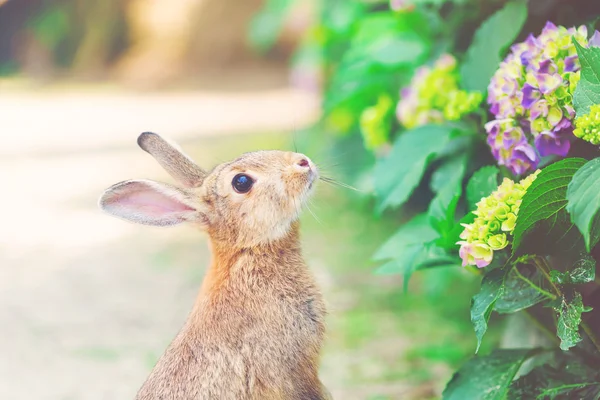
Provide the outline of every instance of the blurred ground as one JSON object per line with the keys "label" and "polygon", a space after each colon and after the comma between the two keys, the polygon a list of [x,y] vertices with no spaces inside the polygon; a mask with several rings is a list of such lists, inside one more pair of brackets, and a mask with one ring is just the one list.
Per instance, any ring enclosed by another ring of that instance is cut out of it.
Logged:
{"label": "blurred ground", "polygon": [[[135,139],[141,131],[152,130],[176,139],[198,162],[209,167],[251,149],[292,148],[292,132],[314,120],[319,105],[316,99],[289,89],[239,90],[172,91],[168,93],[136,93],[98,87],[53,87],[36,90],[4,85],[0,101],[0,168],[2,223],[0,240],[0,399],[81,400],[131,399],[162,352],[179,330],[194,300],[209,257],[204,236],[188,227],[163,229],[132,225],[99,213],[95,202],[104,188],[126,178],[170,180],[151,158],[136,147]],[[323,287],[331,312],[322,367],[322,377],[336,399],[427,399],[439,394],[451,371],[449,364],[459,362],[473,346],[467,315],[463,315],[470,293],[452,294],[453,302],[444,301],[445,290],[433,288],[434,296],[402,295],[398,279],[374,277],[368,259],[374,250],[390,233],[390,225],[371,218],[369,204],[352,202],[346,193],[331,187],[322,187],[312,207],[318,221],[308,213],[302,218],[306,257]]]}

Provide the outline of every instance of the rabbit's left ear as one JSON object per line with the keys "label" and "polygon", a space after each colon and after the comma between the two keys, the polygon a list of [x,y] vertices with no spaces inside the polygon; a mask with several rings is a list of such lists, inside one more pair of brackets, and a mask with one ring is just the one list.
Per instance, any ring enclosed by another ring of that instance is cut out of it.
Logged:
{"label": "rabbit's left ear", "polygon": [[144,132],[138,138],[137,142],[140,147],[154,157],[163,168],[175,179],[184,186],[190,188],[200,187],[207,173],[201,168],[176,145],[170,142],[156,133],[148,132]]}
{"label": "rabbit's left ear", "polygon": [[203,222],[207,219],[204,214],[198,210],[198,205],[195,205],[186,192],[173,186],[149,180],[130,180],[115,184],[106,190],[102,195],[99,201],[100,208],[109,213],[120,218],[144,225],[163,226],[175,225],[184,222]]}

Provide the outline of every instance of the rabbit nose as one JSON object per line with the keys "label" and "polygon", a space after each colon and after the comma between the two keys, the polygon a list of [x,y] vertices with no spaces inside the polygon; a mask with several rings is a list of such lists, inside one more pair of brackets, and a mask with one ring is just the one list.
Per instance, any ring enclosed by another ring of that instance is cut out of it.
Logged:
{"label": "rabbit nose", "polygon": [[298,170],[303,171],[309,171],[315,168],[314,167],[314,166],[310,159],[305,155],[300,153],[292,153],[292,156],[290,160],[291,161],[293,166]]}
{"label": "rabbit nose", "polygon": [[301,167],[310,167],[308,160],[306,158],[302,158],[296,163]]}

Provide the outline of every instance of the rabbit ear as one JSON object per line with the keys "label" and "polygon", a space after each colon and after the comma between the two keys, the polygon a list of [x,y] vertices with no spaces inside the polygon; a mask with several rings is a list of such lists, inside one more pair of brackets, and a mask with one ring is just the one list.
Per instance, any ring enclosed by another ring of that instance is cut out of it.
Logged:
{"label": "rabbit ear", "polygon": [[157,134],[150,132],[144,132],[138,138],[137,142],[140,147],[154,157],[163,168],[175,179],[186,187],[191,188],[199,187],[202,183],[207,173],[193,161],[176,145],[168,141]]}
{"label": "rabbit ear", "polygon": [[130,180],[115,184],[106,190],[102,195],[99,201],[100,208],[112,215],[140,224],[159,226],[166,226],[173,225],[188,221],[199,222],[204,221],[204,216],[193,203],[184,191],[169,185],[149,180]]}

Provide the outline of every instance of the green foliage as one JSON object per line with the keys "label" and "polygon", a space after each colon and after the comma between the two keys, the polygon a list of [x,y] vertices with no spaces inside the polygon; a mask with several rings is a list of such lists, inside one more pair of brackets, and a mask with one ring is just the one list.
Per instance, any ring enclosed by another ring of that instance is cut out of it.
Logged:
{"label": "green foliage", "polygon": [[[365,2],[357,0],[321,0],[320,17],[299,53],[319,65],[324,80],[323,109],[325,132],[338,133],[339,143],[354,140],[362,144],[376,160],[374,168],[361,177],[362,188],[371,184],[377,213],[394,218],[393,210],[403,206],[416,216],[397,230],[379,249],[373,259],[380,263],[377,274],[402,274],[405,292],[415,270],[427,275],[432,288],[449,284],[442,277],[465,269],[482,277],[479,292],[472,297],[470,315],[477,342],[476,354],[492,344],[486,334],[493,311],[502,316],[523,311],[549,332],[556,332],[561,353],[546,352],[526,368],[530,373],[513,380],[524,362],[535,355],[533,350],[499,350],[467,362],[454,377],[444,392],[444,399],[598,398],[598,377],[586,363],[600,362],[600,340],[580,329],[588,291],[579,286],[594,284],[596,263],[590,252],[600,240],[600,161],[598,148],[590,147],[598,140],[597,113],[588,114],[591,105],[600,104],[600,48],[575,46],[581,66],[580,79],[570,40],[574,31],[548,24],[539,37],[540,7],[524,0],[477,2],[469,0],[409,0]],[[512,67],[521,70],[525,57],[505,60],[505,74],[495,75],[495,91],[507,94],[504,102],[493,103],[499,110],[491,113],[507,120],[486,126],[488,144],[483,131],[489,116],[480,103],[509,46],[529,32],[534,36],[513,49],[515,53],[549,39],[543,45],[546,58],[558,61],[554,64],[525,66],[527,76],[509,73]],[[570,135],[573,107],[581,118],[574,137]],[[493,157],[502,161],[500,168],[491,164],[490,141],[494,140]],[[558,365],[568,356],[571,370],[563,373]],[[522,119],[511,119],[521,106],[526,110]],[[565,158],[567,136],[573,158]],[[456,266],[460,261],[468,268],[433,268]],[[529,85],[510,80],[517,75]],[[527,177],[539,164],[543,170]],[[580,28],[575,35],[581,39],[586,33]],[[572,356],[585,352],[586,360]],[[273,1],[268,4],[285,4],[285,0]],[[599,353],[587,353],[594,345]],[[528,7],[533,17],[528,21]]]}
{"label": "green foliage", "polygon": [[494,311],[503,314],[512,313],[526,309],[552,297],[553,295],[547,291],[545,278],[541,272],[536,268],[529,264],[528,257],[526,256],[511,268],[504,279],[502,291],[494,306]]}
{"label": "green foliage", "polygon": [[505,314],[523,310],[550,298],[554,298],[554,295],[546,290],[543,276],[532,264],[536,256],[524,256],[513,264],[509,263],[503,267],[492,269],[484,275],[479,293],[474,296],[471,303],[471,319],[477,339],[477,352],[482,342],[483,337],[487,330],[489,319],[493,311]]}
{"label": "green foliage", "polygon": [[471,318],[477,339],[477,347],[476,352],[478,351],[484,335],[487,330],[488,325],[488,321],[494,308],[496,302],[503,293],[504,289],[504,281],[509,268],[498,268],[490,271],[483,277],[480,292],[473,297],[471,305]]}
{"label": "green foliage", "polygon": [[443,393],[443,400],[506,400],[510,385],[522,364],[537,352],[527,349],[505,349],[503,350],[495,350],[487,356],[475,356],[459,369],[447,385]]}
{"label": "green foliage", "polygon": [[387,208],[399,206],[405,202],[420,182],[427,166],[444,148],[451,140],[455,128],[445,125],[427,125],[402,133],[395,142],[389,155],[377,163],[374,176],[375,191],[379,200],[378,210],[381,212]]}
{"label": "green foliage", "polygon": [[560,348],[563,350],[568,350],[582,340],[579,334],[579,328],[581,321],[581,316],[584,311],[589,311],[583,305],[581,294],[577,292],[575,292],[571,299],[568,301],[564,295],[559,304],[555,309],[559,316],[557,326],[557,336],[561,339]]}
{"label": "green foliage", "polygon": [[525,1],[513,1],[506,4],[506,6],[494,14],[479,27],[465,56],[465,60],[460,71],[464,89],[485,92],[491,78],[498,66],[504,55],[504,51],[510,46],[520,32],[527,17],[527,6]]}
{"label": "green foliage", "polygon": [[[379,12],[364,15],[354,20],[347,33],[347,46],[341,54],[339,62],[332,66],[334,70],[325,92],[324,107],[327,114],[332,114],[341,108],[358,115],[367,107],[372,105],[383,92],[395,98],[401,81],[408,78],[412,69],[424,61],[431,51],[431,33],[425,17],[420,12],[404,13],[391,13]],[[336,127],[336,129],[347,130],[355,125],[353,124],[348,127]],[[332,16],[334,20],[340,17]]]}
{"label": "green foliage", "polygon": [[449,265],[455,264],[454,258],[449,257],[445,252],[434,244],[433,241],[438,235],[430,225],[426,214],[420,214],[404,225],[377,251],[373,258],[376,261],[387,261],[377,271],[378,274],[402,274],[404,277],[404,286],[406,291],[410,277],[415,270],[434,266]]}
{"label": "green foliage", "polygon": [[469,207],[472,210],[476,208],[476,203],[480,201],[481,199],[490,195],[498,186],[498,179],[499,171],[497,167],[493,166],[485,166],[474,173],[468,183],[466,190],[466,194]]}
{"label": "green foliage", "polygon": [[534,399],[538,400],[553,399],[596,399],[600,398],[600,379],[597,375],[581,369],[574,367],[578,361],[570,358],[568,362],[557,367],[547,364],[536,367],[526,375],[521,377],[514,381],[509,390],[508,399]]}
{"label": "green foliage", "polygon": [[569,184],[567,192],[568,205],[565,207],[571,216],[571,220],[579,229],[583,235],[588,252],[599,242],[600,236],[600,157],[588,162],[579,169],[573,176],[572,180]]}
{"label": "green foliage", "polygon": [[576,40],[573,41],[577,51],[581,65],[581,77],[574,94],[574,106],[578,116],[588,114],[592,105],[600,104],[600,47],[595,47],[591,46],[587,48],[582,47]]}
{"label": "green foliage", "polygon": [[[514,232],[513,249],[513,254],[548,252],[548,246],[553,246],[552,251],[570,251],[578,246],[581,236],[575,231],[565,208],[567,204],[567,188],[573,176],[581,166],[585,164],[585,160],[580,158],[569,158],[555,163],[543,169],[527,191],[523,198]],[[547,238],[543,244],[536,238],[543,233]]]}
{"label": "green foliage", "polygon": [[449,159],[433,173],[431,183],[432,189],[436,194],[431,203],[428,212],[430,225],[441,235],[436,242],[440,247],[447,249],[452,249],[455,245],[456,240],[453,234],[456,226],[455,217],[457,205],[462,193],[462,183],[465,172],[467,161],[465,155]]}
{"label": "green foliage", "polygon": [[586,254],[582,254],[581,259],[576,262],[571,269],[564,272],[562,272],[555,270],[550,271],[550,275],[552,282],[560,285],[567,284],[581,284],[594,281],[595,277],[596,262],[595,262],[594,258]]}

